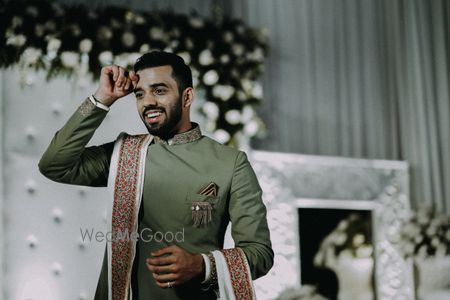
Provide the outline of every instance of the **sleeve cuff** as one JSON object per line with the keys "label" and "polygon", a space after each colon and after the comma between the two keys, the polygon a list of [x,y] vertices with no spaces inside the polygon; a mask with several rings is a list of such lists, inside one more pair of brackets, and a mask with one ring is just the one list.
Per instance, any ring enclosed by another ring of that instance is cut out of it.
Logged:
{"label": "sleeve cuff", "polygon": [[89,95],[89,100],[97,107],[102,109],[109,112],[110,108],[102,103],[101,103],[95,99],[93,95],[91,95],[90,97]]}
{"label": "sleeve cuff", "polygon": [[211,273],[211,263],[209,257],[205,254],[201,253],[202,256],[204,261],[205,267],[205,277],[203,281],[200,283],[203,284],[208,283],[210,281]]}

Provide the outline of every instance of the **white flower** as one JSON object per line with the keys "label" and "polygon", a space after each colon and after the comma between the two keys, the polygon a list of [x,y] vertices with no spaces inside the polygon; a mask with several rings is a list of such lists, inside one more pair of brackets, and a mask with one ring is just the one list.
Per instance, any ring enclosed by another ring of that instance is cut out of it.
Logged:
{"label": "white flower", "polygon": [[68,68],[73,68],[78,65],[79,61],[79,55],[77,52],[67,51],[63,51],[60,56],[62,65]]}
{"label": "white flower", "polygon": [[445,232],[445,238],[448,240],[446,241],[450,241],[450,230],[447,230],[446,234]]}
{"label": "white flower", "polygon": [[125,14],[124,18],[127,23],[132,23],[136,16],[135,16],[134,12],[130,11],[127,11]]}
{"label": "white flower", "polygon": [[93,44],[91,40],[86,38],[86,39],[81,40],[79,46],[80,51],[84,53],[89,53],[92,49],[92,44]]}
{"label": "white flower", "polygon": [[314,266],[323,266],[324,262],[324,253],[322,251],[318,251],[314,257],[313,262]]}
{"label": "white flower", "polygon": [[123,33],[121,39],[122,42],[125,47],[132,47],[135,43],[136,39],[134,34],[132,32],[128,31],[127,31]]}
{"label": "white flower", "polygon": [[232,86],[228,85],[217,85],[213,87],[212,92],[213,96],[222,100],[223,101],[230,99],[230,97],[234,94],[235,90]]}
{"label": "white flower", "polygon": [[133,52],[128,54],[127,63],[128,65],[132,66],[136,63],[137,59],[141,56],[141,54],[136,52]]}
{"label": "white flower", "polygon": [[104,51],[99,54],[99,60],[102,66],[110,65],[113,61],[113,55],[111,51]]}
{"label": "white flower", "polygon": [[241,119],[242,117],[242,123],[245,123],[249,121],[254,117],[255,113],[255,112],[252,106],[248,105],[245,105],[242,110],[242,114]]}
{"label": "white flower", "polygon": [[373,247],[369,245],[365,245],[357,248],[355,253],[356,255],[356,257],[364,258],[371,257],[373,252]]}
{"label": "white flower", "polygon": [[72,34],[75,36],[79,36],[81,34],[81,30],[79,26],[77,24],[73,24],[70,28],[71,28]]}
{"label": "white flower", "polygon": [[431,226],[427,228],[426,231],[426,235],[430,237],[435,236],[437,233],[437,228],[433,226]]}
{"label": "white flower", "polygon": [[134,21],[135,21],[135,24],[140,24],[138,25],[145,24],[146,22],[146,21],[144,17],[142,15],[138,14],[137,14]]}
{"label": "white flower", "polygon": [[112,38],[113,34],[113,33],[110,28],[109,28],[105,26],[101,26],[98,30],[97,34],[97,38],[101,40],[108,40]]}
{"label": "white flower", "polygon": [[213,132],[216,128],[216,122],[211,120],[208,120],[205,124],[205,128],[207,132]]}
{"label": "white flower", "polygon": [[187,52],[182,52],[177,54],[184,60],[185,64],[190,64],[191,60],[191,57],[189,53]]}
{"label": "white flower", "polygon": [[14,28],[15,28],[23,24],[23,19],[21,17],[17,16],[13,16],[12,20],[11,21],[11,27]]}
{"label": "white flower", "polygon": [[440,243],[440,242],[439,238],[435,237],[433,239],[432,237],[431,244],[431,245],[435,247],[436,248]]}
{"label": "white flower", "polygon": [[242,91],[238,91],[237,94],[237,96],[238,100],[243,101],[245,101],[247,99],[247,95]]}
{"label": "white flower", "polygon": [[26,37],[22,34],[18,34],[20,35],[14,35],[8,38],[6,42],[6,45],[11,45],[17,47],[22,47],[26,42]]}
{"label": "white flower", "polygon": [[238,57],[242,55],[243,55],[243,54],[245,50],[244,46],[241,44],[233,44],[232,49],[231,49],[234,55]]}
{"label": "white flower", "polygon": [[60,40],[56,38],[52,38],[48,41],[47,48],[47,52],[54,52],[58,51],[61,45],[61,40]]}
{"label": "white flower", "polygon": [[424,245],[420,247],[417,254],[420,257],[426,257],[427,255],[427,247]]}
{"label": "white flower", "polygon": [[253,120],[245,124],[244,129],[245,134],[246,134],[249,136],[254,136],[259,131],[260,127],[259,123],[254,119]]}
{"label": "white flower", "polygon": [[263,90],[261,84],[258,82],[254,82],[253,89],[252,87],[251,93],[254,98],[258,98],[259,99],[263,97]]}
{"label": "white flower", "polygon": [[129,57],[128,53],[122,53],[120,54],[115,56],[114,59],[114,64],[125,68],[128,67],[129,60],[128,55]]}
{"label": "white flower", "polygon": [[35,29],[35,35],[38,37],[42,37],[44,34],[45,33],[45,29],[44,25],[40,24],[36,24]]}
{"label": "white flower", "polygon": [[208,101],[203,105],[203,111],[207,117],[207,118],[211,120],[215,120],[218,118],[219,114],[219,109],[218,105],[212,102]]}
{"label": "white flower", "polygon": [[161,28],[155,27],[154,27],[149,30],[149,34],[152,39],[158,40],[162,40],[164,37],[164,32]]}
{"label": "white flower", "polygon": [[179,41],[177,40],[173,40],[171,41],[169,46],[173,49],[177,48],[179,45]]}
{"label": "white flower", "polygon": [[141,53],[146,53],[150,51],[150,47],[149,44],[142,44],[139,51]]}
{"label": "white flower", "polygon": [[418,212],[417,217],[417,222],[421,225],[425,225],[429,223],[430,217],[428,215],[428,211],[424,210],[422,210]]}
{"label": "white flower", "polygon": [[227,111],[225,115],[225,119],[229,124],[234,125],[239,124],[241,120],[241,115],[239,111],[235,109]]}
{"label": "white flower", "polygon": [[209,85],[210,86],[216,84],[219,79],[219,77],[216,71],[214,70],[209,70],[209,71],[205,73],[203,77],[203,81],[205,85]]}
{"label": "white flower", "polygon": [[50,20],[45,23],[45,28],[50,31],[54,31],[56,28],[56,23],[54,21]]}
{"label": "white flower", "polygon": [[214,138],[220,143],[225,143],[229,141],[230,140],[230,136],[228,132],[222,129],[219,129],[214,132]]}
{"label": "white flower", "polygon": [[186,38],[185,41],[185,45],[187,49],[192,49],[194,46],[194,44],[191,38]]}
{"label": "white flower", "polygon": [[414,242],[417,244],[421,243],[423,241],[424,237],[422,235],[418,235],[414,237]]}
{"label": "white flower", "polygon": [[220,56],[220,62],[223,64],[227,64],[230,60],[230,59],[229,55],[225,54],[224,54]]}
{"label": "white flower", "polygon": [[347,229],[349,225],[349,221],[347,220],[341,220],[338,225],[337,228],[338,230],[343,231]]}
{"label": "white flower", "polygon": [[234,40],[234,36],[233,33],[227,30],[227,31],[224,32],[223,36],[223,40],[228,43],[230,43]]}
{"label": "white flower", "polygon": [[335,232],[336,233],[332,233],[333,237],[332,241],[333,240],[335,244],[340,246],[344,244],[346,242],[347,238],[347,234],[343,233]]}
{"label": "white flower", "polygon": [[199,55],[199,63],[202,65],[210,65],[213,61],[213,57],[211,51],[208,49],[204,49]]}
{"label": "white flower", "polygon": [[27,14],[28,14],[34,17],[38,16],[39,12],[37,8],[34,6],[28,6],[25,10]]}
{"label": "white flower", "polygon": [[200,74],[198,70],[193,66],[191,66],[191,68],[193,84],[194,87],[197,87],[200,81],[200,77],[199,79]]}
{"label": "white flower", "polygon": [[43,52],[39,49],[33,47],[29,47],[23,52],[22,57],[24,60],[25,65],[32,65],[36,63],[39,59],[42,53]]}
{"label": "white flower", "polygon": [[200,28],[204,26],[204,24],[203,20],[197,17],[194,17],[189,19],[189,24],[194,28]]}
{"label": "white flower", "polygon": [[365,239],[364,235],[359,233],[360,234],[355,234],[355,236],[353,238],[352,242],[354,247],[358,247],[362,245],[363,243],[364,245]]}
{"label": "white flower", "polygon": [[415,247],[413,243],[408,243],[410,242],[403,244],[402,249],[403,247],[403,251],[407,257],[408,256],[415,254],[414,253]]}
{"label": "white flower", "polygon": [[259,98],[258,99],[263,97],[263,90],[261,85],[259,82],[251,81],[247,79],[243,79],[241,82],[243,88],[245,92],[251,95],[255,98]]}
{"label": "white flower", "polygon": [[249,52],[247,55],[247,57],[250,61],[251,60],[258,62],[262,62],[264,59],[264,53],[262,49],[262,48],[257,47],[253,52]]}

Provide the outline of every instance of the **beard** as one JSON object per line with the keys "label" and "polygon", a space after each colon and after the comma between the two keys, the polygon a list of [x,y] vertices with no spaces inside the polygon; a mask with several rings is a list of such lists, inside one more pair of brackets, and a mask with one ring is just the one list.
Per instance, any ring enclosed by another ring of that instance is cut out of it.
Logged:
{"label": "beard", "polygon": [[178,125],[182,117],[182,100],[181,95],[175,104],[167,109],[165,108],[161,108],[165,117],[163,121],[159,123],[155,124],[148,124],[145,120],[145,110],[142,117],[145,125],[148,131],[151,135],[160,137],[162,139],[166,140],[172,138],[175,134],[177,129],[177,125]]}

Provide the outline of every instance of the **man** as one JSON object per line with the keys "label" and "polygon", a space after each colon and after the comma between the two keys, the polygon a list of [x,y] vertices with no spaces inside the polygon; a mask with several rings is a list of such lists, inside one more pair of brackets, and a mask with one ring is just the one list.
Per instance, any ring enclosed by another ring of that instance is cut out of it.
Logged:
{"label": "man", "polygon": [[[95,299],[216,299],[219,292],[221,299],[250,299],[255,297],[251,281],[266,274],[273,264],[273,257],[266,218],[266,209],[261,198],[262,193],[254,173],[244,153],[216,142],[202,135],[198,125],[190,122],[190,108],[194,98],[191,71],[180,57],[170,53],[155,51],[141,56],[130,73],[118,66],[102,67],[98,90],[82,103],[63,128],[57,132],[39,163],[40,172],[56,182],[93,186],[109,186],[114,192],[113,202],[109,209],[108,226],[112,233],[112,240],[108,241]],[[134,91],[136,98],[138,112],[150,134],[133,136],[121,134],[117,141],[97,146],[85,147],[113,103]],[[223,250],[224,233],[230,220],[236,248]]]}

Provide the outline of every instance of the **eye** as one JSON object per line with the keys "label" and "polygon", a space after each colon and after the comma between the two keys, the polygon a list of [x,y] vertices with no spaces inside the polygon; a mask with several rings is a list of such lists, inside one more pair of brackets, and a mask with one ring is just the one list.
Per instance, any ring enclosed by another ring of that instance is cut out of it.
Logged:
{"label": "eye", "polygon": [[136,98],[141,98],[142,97],[142,93],[140,92],[136,93],[135,94]]}
{"label": "eye", "polygon": [[165,89],[161,89],[157,88],[159,89],[155,89],[154,93],[157,95],[161,95],[165,94]]}

